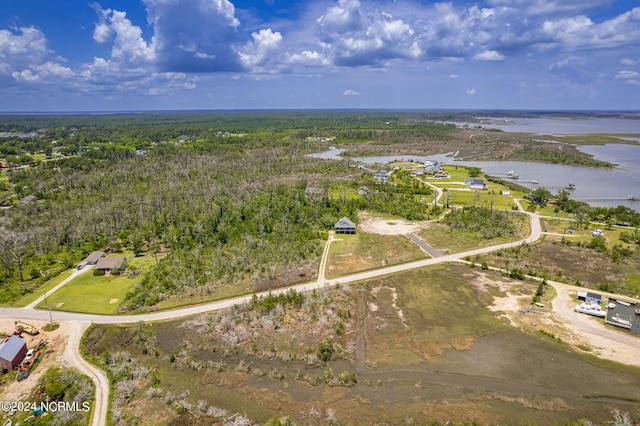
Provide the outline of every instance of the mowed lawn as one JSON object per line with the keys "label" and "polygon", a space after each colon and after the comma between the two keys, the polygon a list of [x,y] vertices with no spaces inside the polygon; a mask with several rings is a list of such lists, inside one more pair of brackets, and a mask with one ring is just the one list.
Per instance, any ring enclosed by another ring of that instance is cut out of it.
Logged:
{"label": "mowed lawn", "polygon": [[130,267],[134,265],[139,272],[135,277],[129,277],[127,271],[120,275],[102,276],[93,276],[92,271],[77,277],[54,293],[47,296],[47,301],[37,305],[41,310],[50,307],[55,310],[102,314],[113,314],[124,299],[126,295],[143,277],[144,266],[152,262],[152,257],[128,258]]}

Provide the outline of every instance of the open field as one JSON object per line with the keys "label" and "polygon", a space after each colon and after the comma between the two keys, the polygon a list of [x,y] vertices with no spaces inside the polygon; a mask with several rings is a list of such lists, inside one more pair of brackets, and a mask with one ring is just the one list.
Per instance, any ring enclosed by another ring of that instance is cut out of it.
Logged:
{"label": "open field", "polygon": [[330,247],[326,273],[328,278],[333,278],[352,273],[425,258],[425,253],[406,237],[402,235],[382,235],[359,232],[354,235],[337,235]]}
{"label": "open field", "polygon": [[517,225],[518,229],[517,235],[493,238],[484,238],[476,232],[462,229],[453,229],[449,226],[441,223],[432,222],[425,225],[417,234],[422,239],[437,250],[446,254],[455,253],[519,240],[530,233],[526,215],[514,213],[512,217]]}
{"label": "open field", "polygon": [[[157,424],[210,424],[233,415],[242,416],[262,424],[273,418],[288,416],[297,424],[426,424],[430,421],[520,425],[554,425],[584,418],[601,425],[610,420],[613,408],[636,415],[638,369],[599,359],[541,333],[511,326],[501,312],[493,312],[486,307],[508,290],[529,297],[532,286],[494,273],[456,264],[431,267],[353,286],[333,289],[305,296],[299,305],[277,303],[273,310],[261,311],[267,305],[245,306],[184,321],[132,326],[95,326],[84,339],[85,349],[98,360],[113,359],[110,370],[142,372],[153,365],[155,373],[137,378],[132,398],[118,399],[118,415],[133,421],[137,418]],[[333,356],[326,363],[316,358],[327,339],[332,339]],[[585,377],[597,378],[585,386]]]}
{"label": "open field", "polygon": [[63,281],[71,275],[72,271],[71,269],[63,272],[56,277],[48,281],[44,284],[32,292],[27,294],[10,305],[12,306],[26,306],[47,292]]}

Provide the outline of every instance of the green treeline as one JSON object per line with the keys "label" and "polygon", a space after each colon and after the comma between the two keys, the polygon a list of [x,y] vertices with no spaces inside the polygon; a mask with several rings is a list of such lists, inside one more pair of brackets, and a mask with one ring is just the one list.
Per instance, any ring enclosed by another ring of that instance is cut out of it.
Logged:
{"label": "green treeline", "polygon": [[[251,119],[240,113],[216,114],[216,120],[205,114],[180,119],[163,115],[132,117],[61,117],[59,122],[37,122],[33,127],[23,126],[20,131],[38,131],[39,137],[0,140],[0,146],[28,147],[37,153],[41,142],[68,149],[73,156],[35,162],[23,170],[13,170],[1,189],[20,197],[33,194],[39,201],[0,212],[0,302],[10,302],[38,287],[45,280],[66,269],[96,249],[115,254],[129,249],[135,256],[146,254],[155,259],[155,264],[121,305],[122,310],[143,309],[169,299],[207,299],[248,292],[310,278],[317,268],[327,232],[340,217],[347,216],[357,221],[357,212],[363,209],[421,220],[429,214],[418,198],[431,193],[430,189],[400,174],[395,185],[375,185],[370,172],[355,171],[345,161],[326,161],[301,155],[308,150],[308,141],[287,135],[315,120],[315,129],[348,126],[346,119],[331,125],[327,114],[310,114],[300,123],[282,113]],[[359,117],[354,114],[351,129],[378,121],[383,128],[392,117],[387,115]],[[327,190],[322,197],[308,197],[306,188],[315,185]],[[219,131],[256,132],[248,135],[220,136]],[[355,195],[357,187],[367,185],[372,189],[366,196]],[[181,141],[147,143],[156,138],[162,142],[177,138]],[[136,156],[141,147],[147,152]]]}

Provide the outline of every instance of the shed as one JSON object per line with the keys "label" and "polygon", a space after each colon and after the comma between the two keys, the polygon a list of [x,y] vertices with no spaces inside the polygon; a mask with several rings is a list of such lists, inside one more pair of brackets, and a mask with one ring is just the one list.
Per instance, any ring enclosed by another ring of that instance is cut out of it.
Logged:
{"label": "shed", "polygon": [[335,223],[334,227],[336,234],[356,234],[356,226],[348,217],[342,217],[339,221]]}
{"label": "shed", "polygon": [[85,258],[83,262],[84,263],[88,265],[95,265],[98,261],[101,258],[106,254],[102,251],[94,251]]}
{"label": "shed", "polygon": [[125,257],[101,257],[96,264],[96,270],[111,271],[117,269],[122,270],[126,269],[127,261]]}
{"label": "shed", "polygon": [[12,336],[3,340],[0,344],[0,368],[4,370],[13,370],[18,366],[24,357],[27,351],[27,346],[25,340],[16,335],[12,335]]}

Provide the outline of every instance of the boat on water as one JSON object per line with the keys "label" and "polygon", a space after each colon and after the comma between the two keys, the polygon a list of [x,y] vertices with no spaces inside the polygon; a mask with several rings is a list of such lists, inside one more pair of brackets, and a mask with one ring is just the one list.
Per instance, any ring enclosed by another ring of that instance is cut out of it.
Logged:
{"label": "boat on water", "polygon": [[627,319],[620,318],[619,314],[616,314],[616,316],[611,318],[614,321],[622,325],[627,327],[631,327],[631,323],[630,320],[625,320]]}
{"label": "boat on water", "polygon": [[507,172],[507,177],[511,179],[518,179],[519,177],[519,175],[513,170],[511,170]]}
{"label": "boat on water", "polygon": [[530,181],[531,184],[539,184],[538,180],[532,179]]}
{"label": "boat on water", "polygon": [[568,183],[565,188],[565,189],[570,190],[575,190],[575,184],[571,183]]}
{"label": "boat on water", "polygon": [[639,199],[639,197],[635,195],[628,195],[627,198],[627,200],[632,201],[638,201]]}
{"label": "boat on water", "polygon": [[600,305],[593,303],[587,303],[585,302],[575,307],[573,311],[602,318],[606,317],[606,312],[601,309]]}

